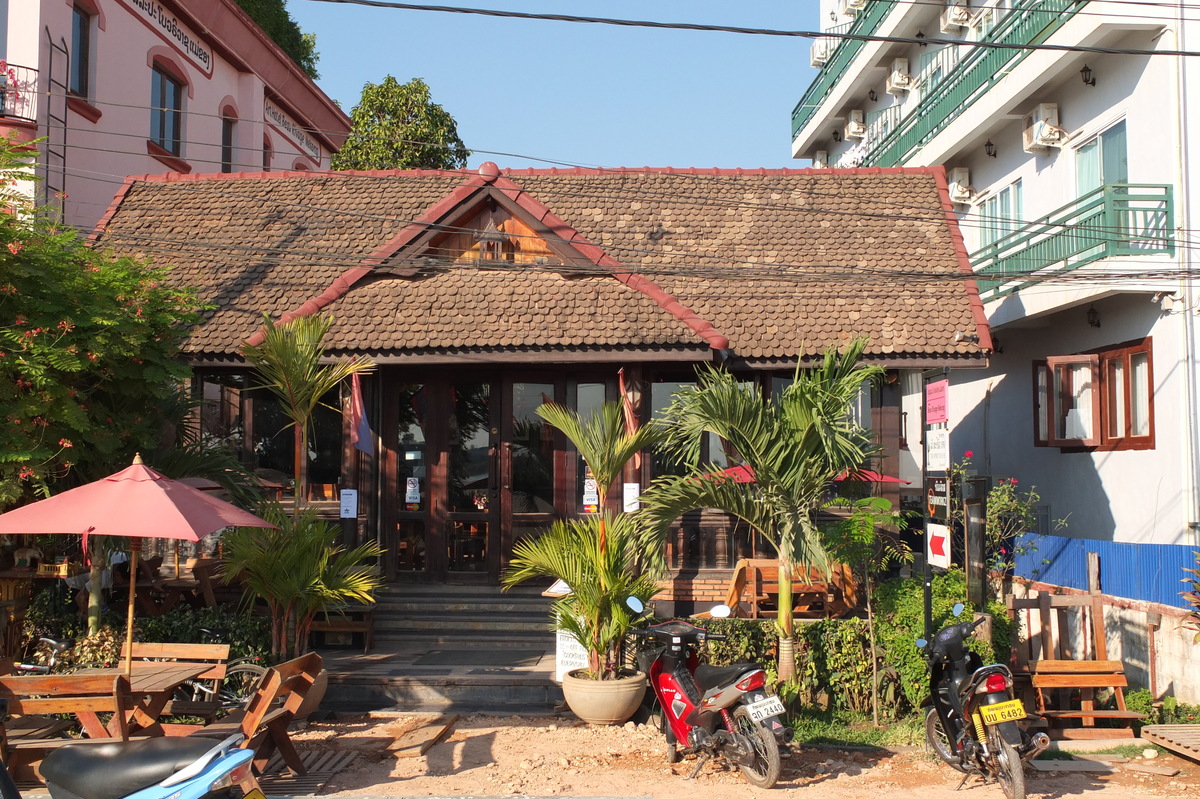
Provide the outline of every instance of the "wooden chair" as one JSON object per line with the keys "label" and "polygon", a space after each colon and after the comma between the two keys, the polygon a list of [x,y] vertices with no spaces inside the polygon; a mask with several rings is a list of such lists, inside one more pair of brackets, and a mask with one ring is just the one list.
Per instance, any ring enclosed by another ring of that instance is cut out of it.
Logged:
{"label": "wooden chair", "polygon": [[363,642],[363,653],[367,654],[374,645],[374,614],[375,608],[374,604],[354,603],[323,608],[313,620],[310,626],[310,631],[315,638],[319,636],[324,644],[324,634],[328,632],[348,632],[354,635],[361,635]]}
{"label": "wooden chair", "polygon": [[130,740],[127,718],[134,704],[128,677],[63,675],[0,676],[0,698],[7,700],[9,713],[23,717],[74,713],[86,730],[102,730],[96,713],[112,713],[111,735],[82,738],[53,738],[40,735],[34,737],[20,732],[20,724],[15,735],[9,735],[7,723],[0,728],[0,755],[13,776],[41,779],[38,766],[48,752],[66,745],[96,744]]}
{"label": "wooden chair", "polygon": [[258,690],[244,711],[237,711],[224,719],[202,728],[192,735],[211,737],[224,737],[239,731],[247,738],[241,747],[255,750],[254,765],[259,775],[277,750],[294,774],[306,774],[306,769],[288,735],[288,728],[322,669],[322,659],[317,653],[310,653],[268,669],[261,681]]}
{"label": "wooden chair", "polygon": [[[1102,597],[1097,594],[1056,596],[1042,591],[1037,597],[1020,599],[1010,595],[1006,600],[1008,615],[1026,634],[1014,644],[1012,663],[1014,676],[1023,688],[1026,705],[1035,708],[1032,714],[1047,725],[1051,738],[1064,739],[1133,737],[1132,722],[1145,716],[1126,707],[1124,691],[1128,684],[1121,662],[1108,659]],[[1095,694],[1098,689],[1111,689],[1116,709],[1096,709]],[[1116,727],[1096,727],[1097,718],[1118,722]],[[1078,719],[1078,726],[1068,724]]]}
{"label": "wooden chair", "polygon": [[[779,562],[774,559],[741,559],[735,566],[734,573],[725,602],[737,616],[755,619],[774,614],[778,602],[779,586]],[[842,565],[837,564],[828,580],[815,569],[803,578],[793,577],[792,584],[793,613],[800,616],[829,617],[845,613],[849,608],[843,588],[845,578]],[[844,582],[839,586],[838,577]]]}
{"label": "wooden chair", "polygon": [[[221,708],[218,692],[225,677],[230,646],[226,644],[194,644],[133,642],[132,647],[132,657],[136,660],[162,660],[211,664],[210,668],[196,678],[205,682],[211,691],[211,699],[198,700],[190,699],[173,699],[167,705],[162,715],[195,716],[210,722]],[[129,643],[122,645],[121,658],[123,662],[129,651]]]}
{"label": "wooden chair", "polygon": [[180,601],[185,601],[194,607],[214,607],[218,605],[214,583],[214,574],[220,561],[210,558],[189,558],[185,564],[186,575],[176,579],[160,579],[155,584],[155,589],[164,595],[161,601],[162,606],[169,609]]}

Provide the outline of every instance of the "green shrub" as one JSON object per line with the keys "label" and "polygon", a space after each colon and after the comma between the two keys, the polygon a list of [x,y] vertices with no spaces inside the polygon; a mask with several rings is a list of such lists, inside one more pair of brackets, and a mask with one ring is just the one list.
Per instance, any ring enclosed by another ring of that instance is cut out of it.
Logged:
{"label": "green shrub", "polygon": [[1127,709],[1145,714],[1147,718],[1139,724],[1200,724],[1200,706],[1179,702],[1174,696],[1168,696],[1156,702],[1148,689],[1136,689],[1127,692],[1125,697]]}
{"label": "green shrub", "polygon": [[[918,578],[888,580],[879,586],[874,595],[877,644],[882,661],[898,672],[907,701],[914,707],[918,707],[928,693],[927,665],[922,653],[916,646],[916,640],[924,636],[924,616],[923,581]],[[966,599],[965,578],[961,571],[954,569],[934,576],[932,583],[932,604],[933,630],[937,631],[954,619],[952,609],[955,603],[962,602],[966,607],[961,618],[969,620],[974,609]],[[984,609],[993,616],[991,642],[986,642],[973,638],[968,641],[968,648],[978,654],[985,663],[1000,662],[1007,664],[1011,650],[1012,625],[1000,603],[992,602]]]}
{"label": "green shrub", "polygon": [[[125,634],[125,606],[107,608],[101,620],[101,629],[93,636],[88,636],[87,623],[74,603],[73,593],[57,582],[33,595],[27,609],[23,631],[23,649],[26,658],[35,659],[40,655],[37,645],[38,638],[71,639],[77,642],[73,652],[61,659],[65,663],[93,663],[116,662]],[[160,617],[136,619],[135,633],[139,640],[169,643],[202,643],[210,640],[201,632],[201,628],[214,631],[217,641],[231,644],[230,658],[264,657],[269,650],[269,620],[223,607],[196,609],[180,605]]]}
{"label": "green shrub", "polygon": [[[270,650],[270,622],[268,618],[219,607],[196,609],[182,605],[159,617],[139,619],[137,624],[141,640],[168,643],[229,643],[231,659],[247,657],[265,659]],[[201,630],[210,630],[215,636],[208,636]]]}

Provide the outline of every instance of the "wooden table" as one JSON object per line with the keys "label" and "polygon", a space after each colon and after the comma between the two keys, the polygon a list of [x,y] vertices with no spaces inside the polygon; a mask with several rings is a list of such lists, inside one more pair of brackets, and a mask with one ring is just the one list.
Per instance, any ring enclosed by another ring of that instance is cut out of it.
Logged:
{"label": "wooden table", "polygon": [[[130,735],[165,735],[163,726],[158,720],[159,716],[172,697],[176,688],[187,680],[193,679],[211,668],[211,664],[179,662],[141,661],[134,660],[130,686],[137,701],[129,717]],[[86,734],[90,737],[109,737],[112,733],[100,721],[95,713],[79,712],[77,716]],[[92,669],[82,669],[74,673],[84,675],[110,675],[114,677],[125,673],[124,666],[116,668]]]}

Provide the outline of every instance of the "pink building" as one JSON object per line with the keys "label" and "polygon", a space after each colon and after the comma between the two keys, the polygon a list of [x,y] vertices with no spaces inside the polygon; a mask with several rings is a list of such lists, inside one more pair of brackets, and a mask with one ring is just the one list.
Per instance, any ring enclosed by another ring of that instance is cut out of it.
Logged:
{"label": "pink building", "polygon": [[232,0],[0,0],[0,57],[7,65],[0,73],[0,135],[15,133],[24,140],[45,137],[39,146],[37,200],[60,207],[68,224],[88,231],[101,216],[127,175],[171,172],[196,173],[324,170],[350,130],[349,118]]}

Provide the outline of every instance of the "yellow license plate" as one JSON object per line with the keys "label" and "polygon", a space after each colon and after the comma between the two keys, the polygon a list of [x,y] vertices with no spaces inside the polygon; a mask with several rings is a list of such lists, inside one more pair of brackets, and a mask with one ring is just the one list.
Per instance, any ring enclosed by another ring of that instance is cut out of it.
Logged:
{"label": "yellow license plate", "polygon": [[253,789],[244,795],[243,799],[267,799],[263,793],[260,789]]}
{"label": "yellow license plate", "polygon": [[1026,718],[1026,713],[1020,700],[1013,700],[997,704],[980,706],[978,710],[985,724],[993,725],[1008,721],[1020,720]]}

